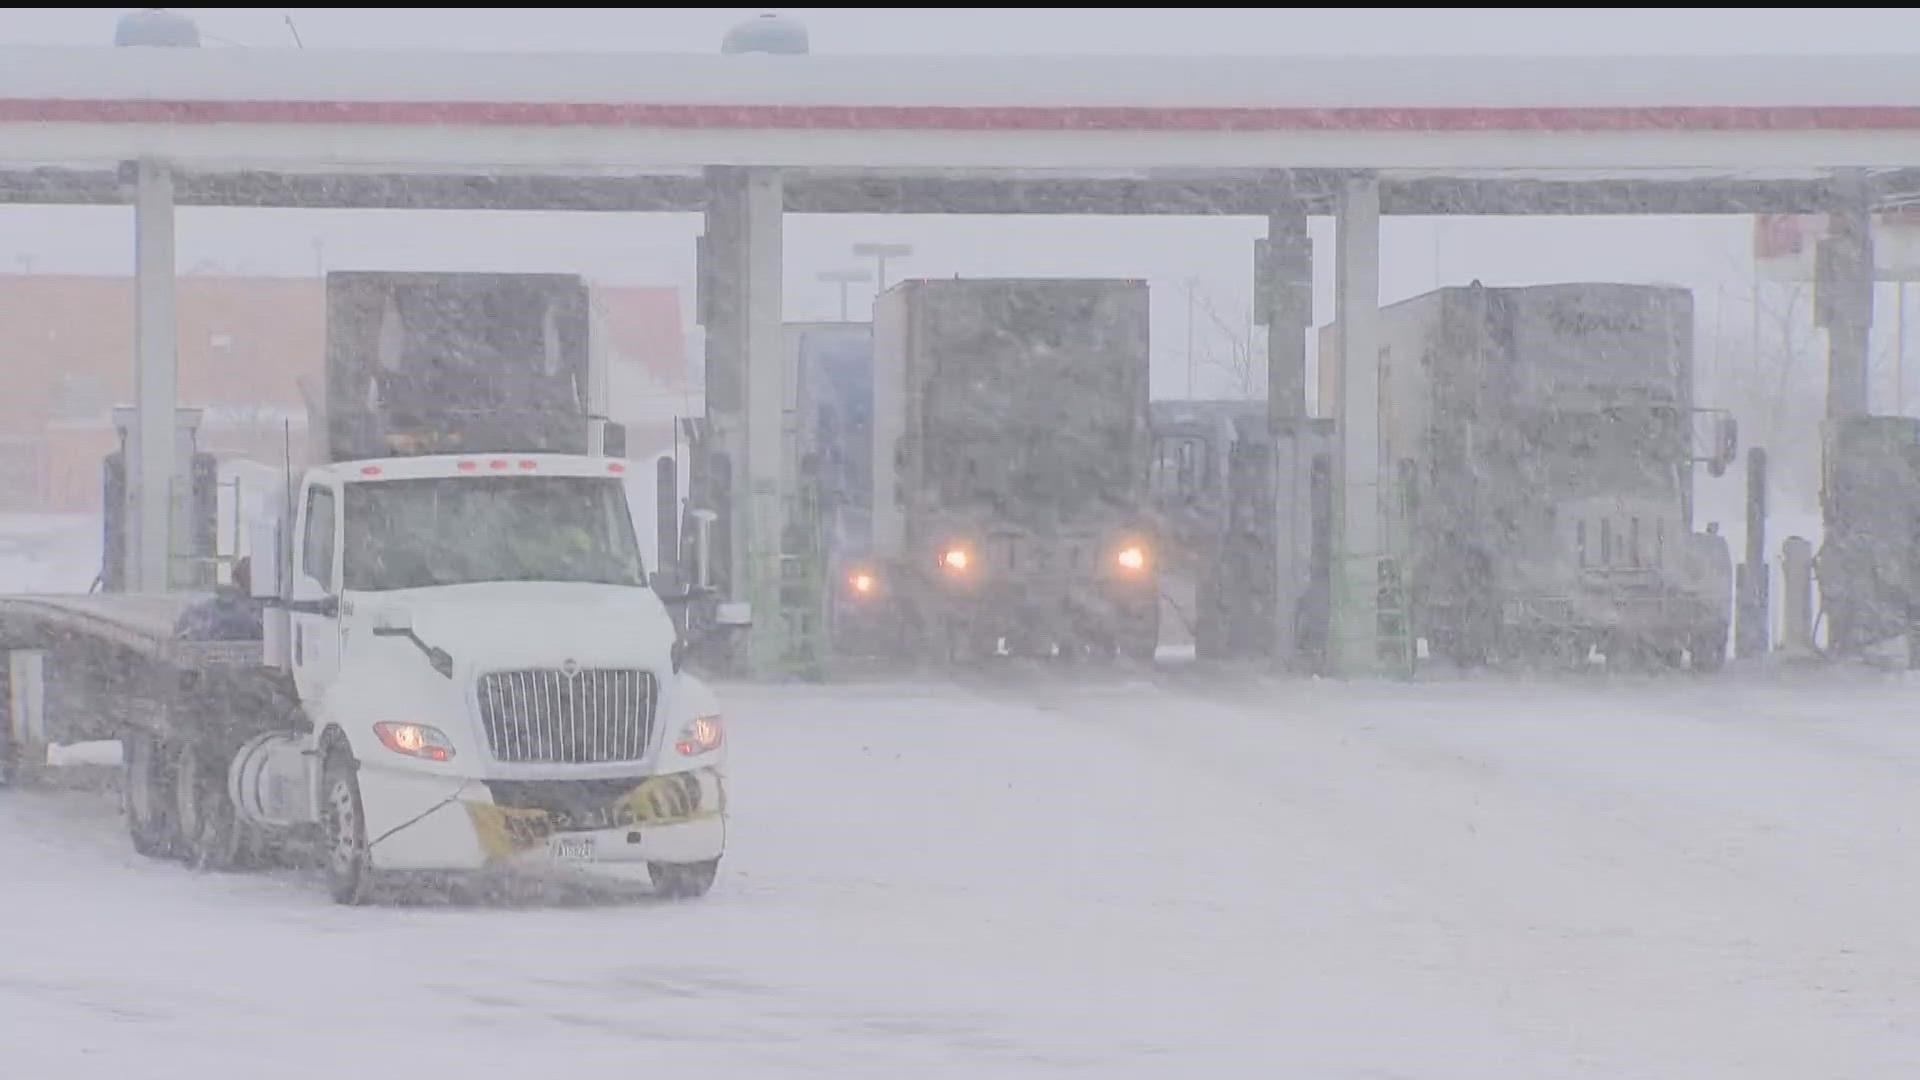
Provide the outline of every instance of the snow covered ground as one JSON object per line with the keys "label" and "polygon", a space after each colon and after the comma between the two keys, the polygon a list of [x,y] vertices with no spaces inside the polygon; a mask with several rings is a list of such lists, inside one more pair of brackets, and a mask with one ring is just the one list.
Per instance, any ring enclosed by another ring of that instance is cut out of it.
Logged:
{"label": "snow covered ground", "polygon": [[110,793],[79,788],[0,793],[0,1057],[19,1077],[577,1077],[656,1072],[723,1077],[1888,1077],[1920,1075],[1920,858],[1920,717],[1913,685],[1893,677],[1779,674],[1742,679],[1353,686],[1211,678],[1191,669],[1070,684],[1018,670],[1001,682],[726,689],[736,756],[731,850],[713,894],[697,902],[438,904],[338,909],[300,872],[205,875],[131,854]]}

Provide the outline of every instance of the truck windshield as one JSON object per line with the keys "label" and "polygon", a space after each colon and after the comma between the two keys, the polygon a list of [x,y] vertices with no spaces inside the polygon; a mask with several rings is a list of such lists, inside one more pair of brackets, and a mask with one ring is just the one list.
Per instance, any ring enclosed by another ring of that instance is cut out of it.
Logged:
{"label": "truck windshield", "polygon": [[1540,451],[1534,467],[1545,471],[1544,480],[1555,490],[1582,495],[1612,492],[1657,492],[1676,488],[1679,478],[1674,468],[1684,461],[1686,445],[1675,410],[1664,408],[1611,408],[1592,412],[1557,412],[1536,425],[1533,437]]}
{"label": "truck windshield", "polygon": [[353,483],[346,486],[344,576],[347,589],[377,591],[497,581],[575,582],[637,586],[645,583],[624,490],[618,480],[568,477],[457,477]]}

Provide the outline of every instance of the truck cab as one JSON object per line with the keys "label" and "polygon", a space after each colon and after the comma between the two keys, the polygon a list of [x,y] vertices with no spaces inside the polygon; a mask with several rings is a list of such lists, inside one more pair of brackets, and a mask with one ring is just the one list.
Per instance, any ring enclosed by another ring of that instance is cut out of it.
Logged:
{"label": "truck cab", "polygon": [[248,766],[283,783],[253,788],[281,793],[242,804],[267,822],[309,816],[322,824],[336,896],[357,899],[377,871],[478,869],[561,862],[597,865],[599,871],[642,868],[680,890],[704,891],[723,845],[720,719],[711,693],[681,666],[681,644],[665,605],[650,583],[618,459],[542,454],[494,454],[349,461],[310,470],[301,483],[284,587],[255,571],[255,591],[281,599],[269,613],[266,652],[291,670],[309,730],[299,740],[264,739]]}
{"label": "truck cab", "polygon": [[1117,655],[1150,662],[1158,645],[1160,548],[1148,483],[1151,436],[1148,417],[1148,302],[1146,282],[1136,280],[1016,279],[907,280],[890,289],[875,302],[871,526],[880,586],[912,639],[934,659],[971,660],[999,653],[1036,656]]}
{"label": "truck cab", "polygon": [[[724,844],[724,736],[714,695],[682,665],[687,646],[668,607],[699,592],[660,572],[661,556],[675,556],[676,462],[624,457],[622,429],[606,419],[603,382],[589,360],[585,283],[560,275],[370,274],[329,275],[327,446],[287,500],[288,516],[253,544],[252,590],[267,606],[261,652],[267,667],[290,673],[300,710],[296,724],[251,738],[233,760],[233,799],[241,822],[264,831],[318,823],[335,899],[358,902],[387,871],[516,870],[643,874],[670,895],[699,894],[711,885]],[[694,562],[707,565],[696,535]]]}

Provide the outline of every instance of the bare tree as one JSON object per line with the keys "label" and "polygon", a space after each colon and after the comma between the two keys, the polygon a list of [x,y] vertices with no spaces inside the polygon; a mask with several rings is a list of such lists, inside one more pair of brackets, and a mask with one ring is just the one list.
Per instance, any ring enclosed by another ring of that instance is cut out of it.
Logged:
{"label": "bare tree", "polygon": [[[1700,404],[1729,408],[1741,424],[1741,442],[1746,446],[1765,446],[1770,459],[1769,482],[1778,509],[1803,512],[1817,507],[1820,480],[1821,426],[1825,409],[1825,335],[1813,322],[1814,286],[1809,282],[1756,279],[1747,303],[1730,305],[1733,310],[1744,309],[1750,328],[1743,334],[1721,321],[1696,350],[1696,370],[1711,370],[1711,383],[1700,382]],[[1754,271],[1750,265],[1729,267],[1744,277]],[[1719,356],[1719,362],[1709,367],[1702,362],[1706,356]]]}
{"label": "bare tree", "polygon": [[1823,334],[1812,325],[1813,287],[1800,282],[1774,285],[1762,284],[1756,291],[1761,339],[1747,351],[1745,366],[1734,365],[1736,376],[1725,389],[1732,397],[1736,411],[1753,430],[1748,444],[1766,446],[1775,464],[1776,485],[1797,503],[1817,500],[1821,424],[1825,393]]}
{"label": "bare tree", "polygon": [[1185,282],[1192,308],[1204,322],[1204,333],[1196,335],[1195,356],[1196,366],[1218,372],[1227,382],[1227,397],[1248,400],[1263,399],[1267,393],[1267,366],[1264,349],[1258,348],[1255,329],[1243,303],[1237,301],[1233,306],[1240,309],[1235,316],[1229,316],[1219,300],[1202,289],[1196,277]]}

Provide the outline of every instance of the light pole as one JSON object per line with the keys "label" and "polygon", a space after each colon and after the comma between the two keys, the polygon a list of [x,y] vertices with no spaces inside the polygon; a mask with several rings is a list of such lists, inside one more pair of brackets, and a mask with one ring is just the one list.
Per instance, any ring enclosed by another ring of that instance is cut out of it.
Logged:
{"label": "light pole", "polygon": [[1195,395],[1194,319],[1196,278],[1190,278],[1183,282],[1187,298],[1186,321],[1186,395],[1189,400],[1194,399]]}
{"label": "light pole", "polygon": [[849,322],[848,297],[848,288],[849,284],[871,281],[874,277],[866,269],[849,269],[821,271],[815,275],[820,282],[838,284],[840,322]]}
{"label": "light pole", "polygon": [[912,245],[896,243],[858,243],[852,246],[853,255],[860,257],[870,257],[876,259],[878,276],[876,293],[883,293],[887,287],[886,267],[888,258],[902,258],[912,254]]}

